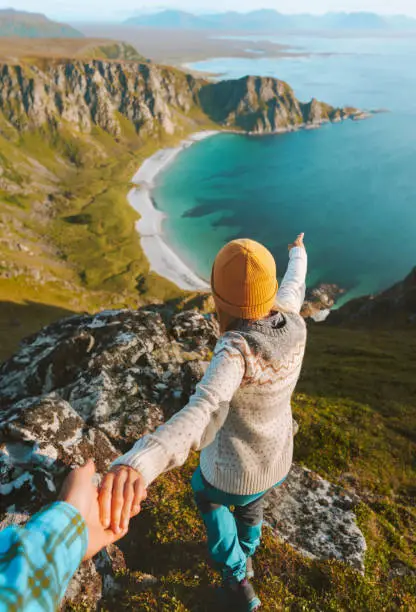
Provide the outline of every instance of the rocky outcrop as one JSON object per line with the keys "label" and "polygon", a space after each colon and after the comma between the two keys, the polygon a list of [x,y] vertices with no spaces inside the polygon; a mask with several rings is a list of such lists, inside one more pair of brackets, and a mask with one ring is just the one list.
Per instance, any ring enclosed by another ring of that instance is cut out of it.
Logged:
{"label": "rocky outcrop", "polygon": [[359,111],[355,109],[336,109],[315,99],[306,104],[298,101],[291,87],[284,82],[273,78],[248,76],[235,81],[231,80],[207,85],[201,89],[200,96],[201,104],[205,112],[217,122],[229,128],[239,128],[250,133],[265,133],[285,131],[303,126],[318,126],[328,121],[355,117]]}
{"label": "rocky outcrop", "polygon": [[[0,109],[8,121],[19,130],[38,128],[46,124],[55,128],[63,125],[82,132],[89,132],[95,125],[115,136],[122,134],[121,116],[128,120],[139,133],[146,135],[162,130],[170,135],[189,120],[188,116],[197,111],[224,127],[256,133],[279,132],[305,125],[317,126],[332,119],[355,117],[358,111],[336,109],[315,100],[306,105],[297,100],[292,89],[284,82],[272,78],[249,77],[235,81],[227,81],[210,84],[174,69],[147,63],[98,60],[86,61],[46,62],[44,66],[20,64],[16,65],[4,64],[0,66]],[[121,53],[116,44],[114,50],[107,48],[107,53]]]}
{"label": "rocky outcrop", "polygon": [[318,322],[325,320],[328,316],[336,301],[339,296],[345,293],[345,290],[334,284],[322,283],[316,287],[307,289],[305,299],[301,311],[301,315],[305,318],[311,318]]}
{"label": "rocky outcrop", "polygon": [[401,325],[410,326],[416,326],[416,266],[406,278],[385,291],[378,294],[351,300],[338,310],[334,311],[328,321],[332,324],[345,324],[349,326],[355,326],[395,328]]}
{"label": "rocky outcrop", "polygon": [[328,482],[309,470],[295,465],[283,486],[276,489],[269,494],[266,504],[265,517],[277,535],[287,541],[298,550],[310,558],[337,559],[347,562],[361,572],[364,572],[364,556],[367,546],[364,538],[355,521],[354,509],[360,500],[356,495],[347,493],[339,487]]}
{"label": "rocky outcrop", "polygon": [[195,103],[198,86],[193,78],[177,71],[146,64],[93,60],[89,62],[71,61],[55,65],[52,61],[44,71],[35,66],[3,64],[0,68],[0,107],[8,121],[19,129],[40,127],[45,124],[56,126],[64,124],[80,131],[90,131],[95,125],[116,136],[121,133],[121,124],[117,112],[127,118],[137,130],[146,133],[161,129],[170,134],[175,128],[174,111],[187,114]]}
{"label": "rocky outcrop", "polygon": [[[151,431],[185,404],[205,370],[218,336],[218,325],[212,316],[189,311],[173,315],[163,312],[122,310],[104,312],[96,316],[76,316],[52,325],[25,341],[17,354],[0,368],[0,519],[3,525],[23,521],[44,504],[54,499],[70,466],[80,465],[89,457],[95,458],[99,472],[104,472],[116,455],[128,448],[139,436]],[[334,557],[362,569],[365,543],[355,523],[353,510],[357,500],[304,468],[294,467],[286,483],[269,497],[267,508],[267,519],[277,535],[308,556],[323,558]],[[116,574],[126,561],[116,546],[81,567],[70,587],[66,599],[73,605],[95,607],[98,600],[116,588]]]}

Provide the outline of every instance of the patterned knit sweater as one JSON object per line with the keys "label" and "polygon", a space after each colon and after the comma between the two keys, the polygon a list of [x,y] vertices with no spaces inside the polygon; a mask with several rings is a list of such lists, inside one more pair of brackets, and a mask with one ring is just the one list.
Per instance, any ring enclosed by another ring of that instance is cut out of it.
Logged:
{"label": "patterned knit sweater", "polygon": [[113,463],[128,465],[141,473],[147,486],[162,473],[184,463],[192,449],[201,450],[200,465],[205,479],[216,488],[232,494],[249,495],[267,490],[285,477],[291,467],[293,451],[292,416],[290,401],[300,373],[306,342],[306,326],[299,313],[304,299],[307,264],[306,250],[298,247],[291,250],[288,270],[276,297],[276,312],[265,319],[255,322],[241,321],[235,330],[225,333],[218,341],[212,361],[187,406],[154,432],[140,439],[131,450]]}

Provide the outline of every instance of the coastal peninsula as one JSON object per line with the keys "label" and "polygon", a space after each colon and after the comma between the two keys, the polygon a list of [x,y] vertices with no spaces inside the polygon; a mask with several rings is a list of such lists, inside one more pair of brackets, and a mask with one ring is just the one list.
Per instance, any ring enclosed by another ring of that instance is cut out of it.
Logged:
{"label": "coastal peninsula", "polygon": [[[160,154],[138,171],[143,162],[160,150],[176,148],[192,134],[228,131],[257,135],[283,132],[361,116],[354,108],[337,109],[316,100],[306,103],[299,102],[290,86],[275,78],[248,77],[234,81],[211,83],[176,69],[141,61],[130,60],[130,50],[122,45],[114,46],[119,59],[104,59],[110,55],[109,47],[92,48],[87,42],[86,47],[97,59],[68,58],[54,60],[38,57],[5,61],[0,67],[0,120],[4,128],[0,136],[3,154],[1,183],[3,224],[0,229],[1,297],[6,305],[0,317],[9,326],[10,316],[9,300],[36,305],[36,316],[22,316],[23,324],[15,327],[4,355],[10,354],[19,339],[58,317],[81,311],[95,312],[99,308],[130,306],[182,296],[184,289],[204,289],[207,285],[187,268],[164,242],[160,230],[161,216],[155,214],[148,196],[152,181],[146,174],[157,159],[173,159],[171,152]],[[131,178],[134,174],[140,189],[132,191]],[[136,230],[138,220],[142,241]]]}

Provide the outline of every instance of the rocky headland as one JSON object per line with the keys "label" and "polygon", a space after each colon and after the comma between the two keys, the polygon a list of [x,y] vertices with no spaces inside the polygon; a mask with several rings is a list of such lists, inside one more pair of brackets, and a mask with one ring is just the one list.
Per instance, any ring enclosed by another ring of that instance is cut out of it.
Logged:
{"label": "rocky headland", "polygon": [[225,127],[253,133],[270,133],[306,125],[319,125],[325,122],[359,117],[362,112],[351,108],[335,108],[314,99],[309,103],[300,103],[289,85],[276,79],[259,77],[248,77],[234,81],[211,83],[171,68],[146,63],[94,60],[93,61],[48,62],[45,66],[22,64],[3,64],[0,68],[0,109],[8,122],[19,130],[38,128],[46,124],[59,128],[61,124],[82,132],[90,132],[95,125],[116,137],[122,133],[120,115],[130,121],[137,132],[144,134],[162,130],[170,134],[183,127],[183,122],[194,109],[199,109],[207,119]]}

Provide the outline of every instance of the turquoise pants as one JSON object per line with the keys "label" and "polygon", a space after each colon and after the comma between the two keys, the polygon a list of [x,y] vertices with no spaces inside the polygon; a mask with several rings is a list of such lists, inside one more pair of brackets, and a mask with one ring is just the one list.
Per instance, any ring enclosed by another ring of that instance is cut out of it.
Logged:
{"label": "turquoise pants", "polygon": [[[239,495],[229,494],[213,487],[204,479],[199,466],[193,476],[191,481],[196,503],[201,514],[207,531],[208,545],[210,555],[216,566],[221,572],[224,580],[243,580],[246,575],[246,564],[247,558],[253,556],[260,543],[262,530],[264,497],[268,491],[262,492],[255,495]],[[234,507],[234,512],[231,512],[230,507]],[[280,485],[284,480],[275,485]]]}

